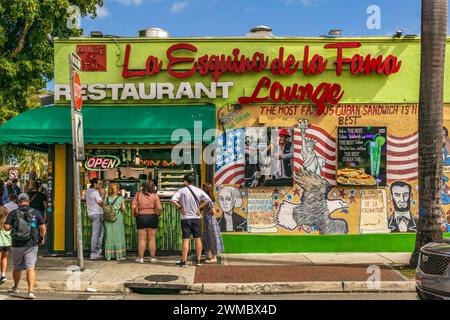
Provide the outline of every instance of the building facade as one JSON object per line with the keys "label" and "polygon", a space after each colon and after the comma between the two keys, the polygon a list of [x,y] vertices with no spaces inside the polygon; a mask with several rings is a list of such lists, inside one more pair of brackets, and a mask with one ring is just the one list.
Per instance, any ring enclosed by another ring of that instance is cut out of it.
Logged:
{"label": "building facade", "polygon": [[[87,157],[80,174],[81,185],[86,187],[91,177],[119,183],[126,197],[133,197],[139,182],[149,178],[154,180],[165,203],[158,243],[161,250],[177,250],[179,246],[178,214],[167,199],[180,186],[180,176],[193,172],[199,186],[206,181],[212,183],[215,191],[215,211],[224,236],[226,252],[276,252],[409,251],[413,249],[418,213],[418,113],[420,62],[420,39],[412,37],[394,38],[146,38],[104,38],[55,39],[55,105],[34,110],[14,118],[0,129],[5,134],[2,143],[31,144],[48,147],[52,159],[49,167],[52,226],[51,252],[66,253],[74,250],[73,184],[71,158],[69,54],[75,51],[82,61],[84,136]],[[443,131],[443,156],[445,168],[450,168],[449,110],[445,104],[445,127]],[[35,123],[36,130],[29,137],[12,138],[14,121]],[[126,222],[127,245],[130,251],[135,248],[136,238],[133,220],[130,213]],[[447,220],[450,207],[449,174],[444,173],[443,202]],[[89,223],[84,216],[85,243],[89,241]],[[450,103],[450,90],[445,90],[444,103]],[[448,233],[448,221],[441,226]]]}

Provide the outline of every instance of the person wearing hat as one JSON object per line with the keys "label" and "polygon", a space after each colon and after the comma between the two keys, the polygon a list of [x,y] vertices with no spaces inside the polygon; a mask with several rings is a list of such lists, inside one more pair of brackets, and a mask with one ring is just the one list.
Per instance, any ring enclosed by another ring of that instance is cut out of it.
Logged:
{"label": "person wearing hat", "polygon": [[28,299],[35,299],[34,291],[35,276],[35,265],[37,260],[38,246],[44,244],[44,238],[46,233],[46,229],[43,217],[34,209],[29,206],[30,201],[29,197],[25,192],[18,195],[19,208],[10,212],[3,227],[7,231],[11,230],[13,263],[13,273],[14,285],[9,292],[15,295],[19,293],[18,287],[23,270],[26,270],[28,286]]}
{"label": "person wearing hat", "polygon": [[15,187],[14,188],[14,184],[12,180],[7,180],[6,186],[5,186],[2,197],[2,201],[3,203],[7,203],[9,200],[9,195],[13,193],[17,195],[19,195],[19,193]]}
{"label": "person wearing hat", "polygon": [[276,166],[274,174],[275,179],[281,179],[292,178],[292,161],[294,154],[293,149],[292,142],[288,141],[291,136],[286,128],[281,128],[278,133],[279,137],[278,144],[278,151],[275,155],[275,159],[278,165]]}

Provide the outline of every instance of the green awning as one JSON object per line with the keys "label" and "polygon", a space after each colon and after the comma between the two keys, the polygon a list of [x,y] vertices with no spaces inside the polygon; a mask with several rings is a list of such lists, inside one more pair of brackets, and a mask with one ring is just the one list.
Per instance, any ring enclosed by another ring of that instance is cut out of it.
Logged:
{"label": "green awning", "polygon": [[[119,106],[83,106],[82,112],[83,116],[84,138],[85,144],[132,144],[177,143],[171,140],[172,131],[181,128],[188,130],[193,140],[198,141],[207,129],[215,128],[216,111],[214,105],[164,105],[150,106],[123,105]],[[0,126],[0,144],[72,144],[70,106],[48,106],[26,111],[18,115]],[[194,121],[201,121],[201,129],[194,130]]]}

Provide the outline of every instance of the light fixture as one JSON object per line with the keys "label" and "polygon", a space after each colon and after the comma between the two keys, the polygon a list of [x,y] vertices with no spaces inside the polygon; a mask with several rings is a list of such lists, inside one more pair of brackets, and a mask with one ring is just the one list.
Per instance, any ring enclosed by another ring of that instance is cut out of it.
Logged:
{"label": "light fixture", "polygon": [[403,32],[401,31],[403,30],[398,29],[395,34],[394,37],[399,38],[401,37]]}
{"label": "light fixture", "polygon": [[91,31],[90,34],[91,37],[94,38],[102,38],[103,36],[103,35],[101,31]]}
{"label": "light fixture", "polygon": [[141,158],[139,154],[139,149],[137,149],[137,152],[135,158],[135,163],[138,167],[139,166],[141,162]]}

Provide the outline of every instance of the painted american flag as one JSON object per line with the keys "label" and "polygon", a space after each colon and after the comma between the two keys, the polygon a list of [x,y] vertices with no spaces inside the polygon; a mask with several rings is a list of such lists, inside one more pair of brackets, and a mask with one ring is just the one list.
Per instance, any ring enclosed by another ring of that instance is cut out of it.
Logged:
{"label": "painted american flag", "polygon": [[243,184],[245,176],[245,129],[236,129],[232,130],[228,130],[216,139],[217,145],[215,151],[215,169],[214,184],[218,186],[228,184]]}
{"label": "painted american flag", "polygon": [[401,137],[390,135],[388,135],[387,144],[387,181],[389,184],[397,180],[408,181],[414,180],[418,178],[418,133],[417,131],[407,136]]}
{"label": "painted american flag", "polygon": [[[306,137],[317,141],[314,148],[316,155],[325,159],[325,165],[322,169],[321,174],[332,186],[336,185],[336,140],[324,130],[311,124],[306,130]],[[297,171],[303,167],[303,160],[301,155],[302,145],[302,137],[300,128],[294,128],[294,137],[293,141],[294,147],[294,171]]]}

